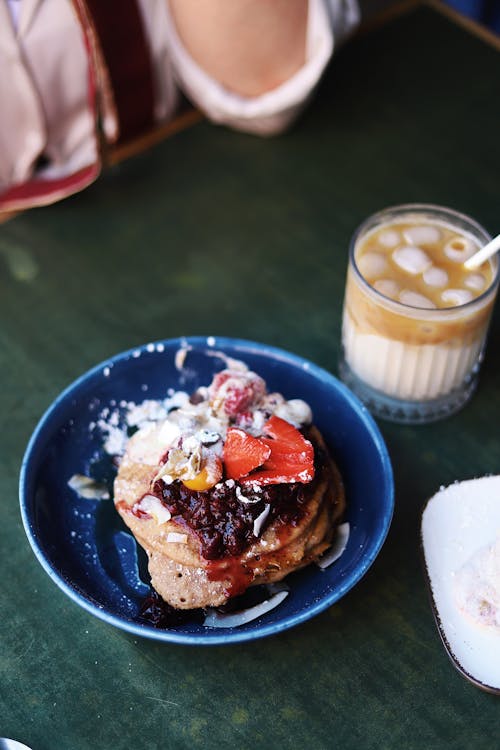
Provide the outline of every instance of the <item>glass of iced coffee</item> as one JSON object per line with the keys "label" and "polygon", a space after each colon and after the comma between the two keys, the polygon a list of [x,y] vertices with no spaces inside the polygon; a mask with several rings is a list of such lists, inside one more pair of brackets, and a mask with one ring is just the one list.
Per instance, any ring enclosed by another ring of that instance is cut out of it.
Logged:
{"label": "glass of iced coffee", "polygon": [[386,209],[368,218],[356,231],[351,241],[342,328],[342,351],[339,366],[340,376],[376,416],[394,421],[411,423],[428,422],[448,416],[462,407],[474,392],[483,355],[488,325],[499,283],[499,264],[496,256],[473,271],[467,271],[464,262],[491,239],[485,229],[468,217],[448,208],[422,204],[407,204]]}

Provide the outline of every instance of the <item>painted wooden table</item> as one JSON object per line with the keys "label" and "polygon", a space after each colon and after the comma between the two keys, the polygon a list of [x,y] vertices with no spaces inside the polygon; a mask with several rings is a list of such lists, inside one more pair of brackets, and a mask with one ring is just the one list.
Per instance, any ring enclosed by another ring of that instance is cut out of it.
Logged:
{"label": "painted wooden table", "polygon": [[422,201],[447,205],[472,215],[492,232],[500,231],[499,180],[500,59],[497,47],[431,6],[416,6],[394,15],[349,42],[336,57],[311,106],[291,132],[267,141],[239,134],[199,121],[144,153],[111,167],[94,187],[68,201],[16,217],[0,227],[0,422],[0,556],[2,567],[0,638],[0,734],[17,738],[38,750],[197,748],[491,748],[499,746],[500,703],[467,682],[455,671],[443,650],[428,603],[419,550],[420,515],[426,499],[444,484],[500,470],[499,310],[494,317],[479,390],[461,414],[426,427],[406,427],[379,422],[396,472],[396,508],[391,530],[380,555],[363,580],[335,606],[308,623],[271,639],[228,647],[192,648],[139,640],[96,619],[67,599],[38,565],[23,532],[17,498],[18,467],[36,421],[63,387],[91,366],[117,352],[151,340],[195,334],[216,334],[258,340],[297,352],[336,373],[348,241],[359,221],[376,210],[395,203]]}

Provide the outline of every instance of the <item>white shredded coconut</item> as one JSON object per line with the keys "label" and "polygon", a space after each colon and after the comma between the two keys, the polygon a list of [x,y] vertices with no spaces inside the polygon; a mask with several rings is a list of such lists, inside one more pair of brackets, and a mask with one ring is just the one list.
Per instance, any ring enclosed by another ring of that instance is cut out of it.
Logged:
{"label": "white shredded coconut", "polygon": [[109,499],[110,495],[105,485],[97,482],[93,479],[84,475],[79,474],[75,474],[68,480],[68,486],[75,491],[78,496],[85,499],[94,499],[98,500],[103,499]]}
{"label": "white shredded coconut", "polygon": [[266,504],[263,511],[257,517],[254,521],[253,526],[253,536],[259,537],[266,519],[269,514],[270,509],[270,505]]}
{"label": "white shredded coconut", "polygon": [[166,523],[171,519],[171,513],[155,495],[145,495],[140,501],[138,505],[139,509],[148,513],[154,518],[159,525]]}
{"label": "white shredded coconut", "polygon": [[166,541],[169,543],[177,543],[186,544],[188,539],[187,534],[185,534],[174,532],[169,532],[166,537]]}
{"label": "white shredded coconut", "polygon": [[183,369],[188,352],[193,348],[185,343],[176,353],[175,358],[175,366],[178,371],[184,370]]}
{"label": "white shredded coconut", "polygon": [[[205,619],[203,624],[207,627],[238,627],[258,618],[278,606],[288,595],[288,589],[283,588],[280,590],[276,590],[269,598],[254,606],[235,613],[222,613],[217,611],[217,609],[208,609]],[[267,589],[272,592],[271,586]]]}
{"label": "white shredded coconut", "polygon": [[[236,486],[236,490],[235,491],[237,499],[241,502],[245,504],[254,504],[261,501],[259,497],[252,497],[244,494],[241,490],[240,486]],[[232,479],[228,481],[233,481]]]}

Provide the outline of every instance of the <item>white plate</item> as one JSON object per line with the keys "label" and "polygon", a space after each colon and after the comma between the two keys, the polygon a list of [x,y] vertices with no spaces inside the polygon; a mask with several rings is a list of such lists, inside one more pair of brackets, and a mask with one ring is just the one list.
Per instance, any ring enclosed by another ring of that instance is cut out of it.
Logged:
{"label": "white plate", "polygon": [[468,679],[484,690],[500,694],[500,628],[481,625],[462,613],[457,605],[454,590],[454,579],[459,570],[476,554],[496,541],[500,532],[500,475],[456,483],[441,490],[430,499],[423,513],[421,526],[423,551],[436,622],[444,645],[456,668]]}

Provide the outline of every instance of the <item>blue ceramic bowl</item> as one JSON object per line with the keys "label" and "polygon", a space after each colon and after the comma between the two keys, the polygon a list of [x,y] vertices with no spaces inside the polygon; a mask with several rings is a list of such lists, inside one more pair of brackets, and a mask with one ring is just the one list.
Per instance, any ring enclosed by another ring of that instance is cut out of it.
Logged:
{"label": "blue ceramic bowl", "polygon": [[[197,337],[156,342],[118,355],[81,376],[59,396],[41,419],[28,445],[22,465],[20,480],[20,504],[25,531],[37,558],[52,580],[74,601],[95,616],[134,635],[183,644],[222,644],[254,639],[281,632],[315,616],[340,599],[361,579],[376,557],[387,535],[393,513],[393,476],[387,450],[374,420],[353,394],[330,373],[297,356],[275,348],[243,340]],[[191,391],[210,382],[214,373],[225,365],[216,352],[242,360],[265,379],[270,391],[280,391],[288,398],[302,398],[311,405],[315,422],[323,434],[342,473],[346,488],[350,534],[348,545],[340,559],[324,571],[313,565],[286,578],[291,592],[279,606],[258,619],[236,628],[208,628],[196,623],[159,629],[139,618],[140,608],[148,589],[145,557],[118,516],[111,500],[90,500],[79,497],[67,484],[74,474],[91,475],[112,485],[114,466],[103,449],[102,436],[92,425],[104,408],[126,402],[165,398],[169,389]],[[189,347],[182,369],[178,369],[177,351]]]}

